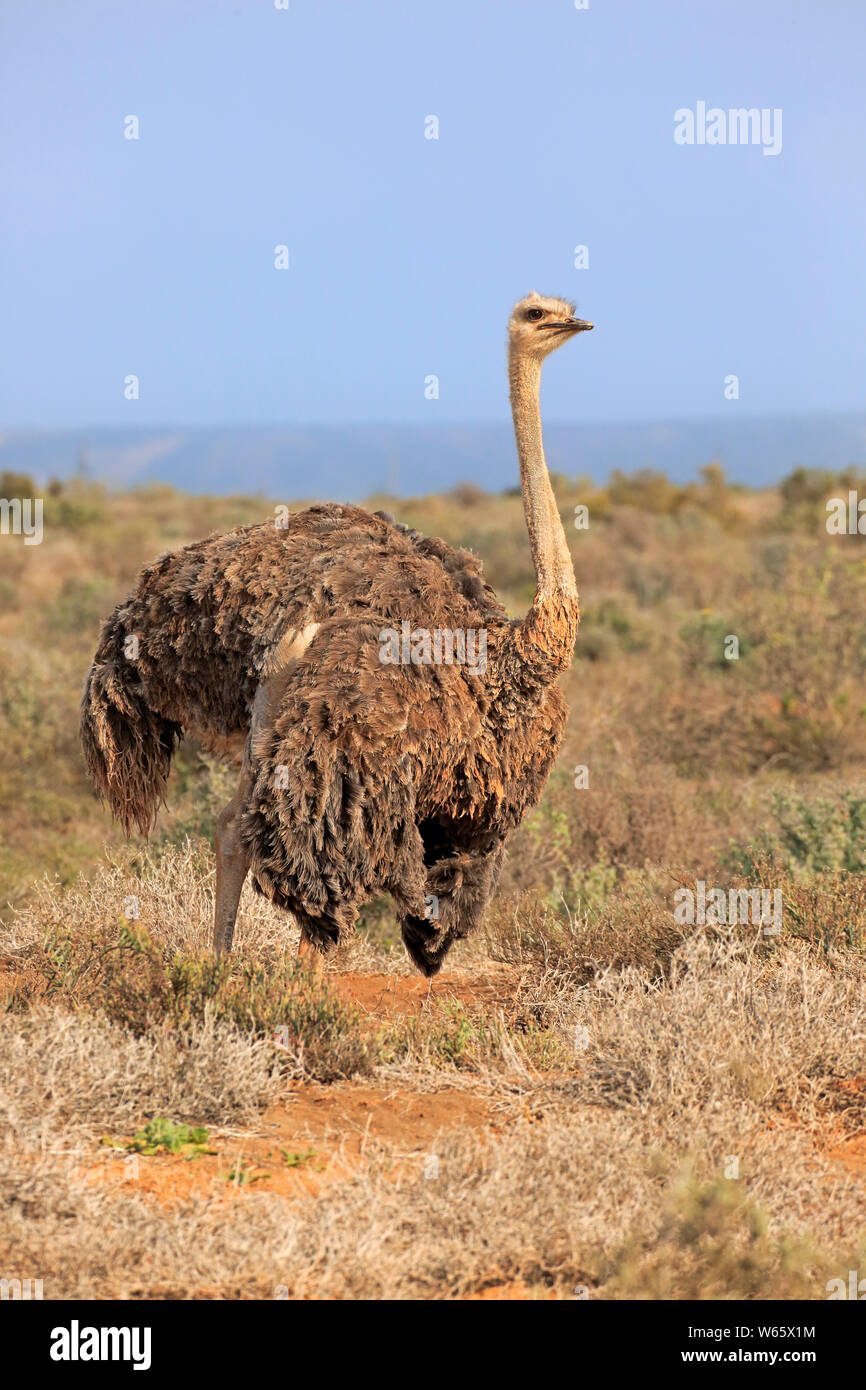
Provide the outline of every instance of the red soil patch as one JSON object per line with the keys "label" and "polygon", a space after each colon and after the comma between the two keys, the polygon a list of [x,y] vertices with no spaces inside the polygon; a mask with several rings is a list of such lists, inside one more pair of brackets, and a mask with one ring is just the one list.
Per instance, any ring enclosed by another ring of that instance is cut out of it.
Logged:
{"label": "red soil patch", "polygon": [[[199,1196],[228,1201],[255,1190],[291,1197],[316,1196],[326,1184],[357,1169],[370,1145],[381,1142],[395,1150],[399,1163],[421,1165],[441,1133],[466,1126],[495,1132],[487,1102],[463,1091],[444,1089],[435,1093],[387,1090],[379,1086],[347,1083],[325,1086],[295,1083],[287,1100],[265,1111],[254,1131],[214,1131],[206,1147],[216,1152],[190,1157],[175,1153],[133,1157],[107,1148],[102,1162],[88,1172],[93,1181],[113,1183],[167,1205]],[[327,983],[337,994],[373,1018],[419,1016],[430,1002],[454,1001],[471,1008],[489,1008],[507,1004],[515,990],[510,970],[469,977],[454,973],[437,977],[429,988],[426,979],[385,974],[327,973]]]}
{"label": "red soil patch", "polygon": [[866,1074],[839,1080],[836,1084],[837,1088],[840,1092],[849,1093],[853,1099],[862,1096],[866,1093]]}
{"label": "red soil patch", "polygon": [[853,1174],[866,1181],[866,1131],[862,1128],[851,1134],[851,1120],[863,1120],[863,1101],[866,1094],[866,1074],[853,1077],[836,1081],[833,1086],[837,1096],[844,1101],[844,1109],[847,1113],[847,1125],[841,1117],[829,1126],[824,1141],[823,1150],[830,1159],[839,1163]]}
{"label": "red soil patch", "polygon": [[852,1138],[848,1138],[828,1149],[827,1153],[829,1157],[866,1182],[866,1135],[859,1135]]}
{"label": "red soil patch", "polygon": [[[832,1080],[831,1091],[835,1101],[842,1100],[843,1104],[834,1103],[834,1112],[827,1116],[822,1131],[811,1135],[815,1149],[825,1157],[838,1164],[866,1183],[866,1129],[860,1128],[852,1133],[852,1115],[855,1121],[863,1115],[863,1099],[866,1094],[866,1074],[850,1078]],[[766,1127],[771,1130],[780,1127],[801,1129],[799,1118],[792,1108],[769,1120]],[[840,1110],[847,1115],[847,1121],[839,1114]]]}
{"label": "red soil patch", "polygon": [[510,1003],[514,993],[513,977],[510,971],[504,970],[470,978],[458,974],[438,976],[431,983],[419,976],[406,977],[384,974],[327,973],[326,979],[329,986],[345,1000],[358,1006],[362,1011],[378,1017],[415,1016],[422,1012],[428,1001],[446,1002],[453,1001],[469,1006],[489,1008]]}
{"label": "red soil patch", "polygon": [[555,1290],[542,1287],[532,1287],[519,1280],[487,1286],[479,1291],[465,1295],[465,1301],[528,1301],[555,1300],[557,1296]]}
{"label": "red soil patch", "polygon": [[851,1119],[863,1121],[863,1102],[866,1095],[866,1074],[850,1078],[837,1080],[834,1084],[835,1093],[844,1103],[842,1108],[847,1112],[847,1125],[841,1118],[829,1127],[825,1140],[825,1151],[828,1157],[844,1166],[848,1171],[866,1181],[866,1131],[862,1128],[851,1134]]}
{"label": "red soil patch", "polygon": [[459,1091],[432,1093],[394,1091],[349,1083],[331,1086],[295,1085],[288,1101],[265,1110],[256,1132],[215,1131],[206,1146],[216,1153],[192,1157],[176,1154],[139,1155],[137,1159],[106,1149],[105,1161],[88,1173],[93,1182],[116,1183],[129,1193],[139,1193],[167,1205],[197,1196],[231,1200],[252,1191],[272,1192],[287,1197],[316,1196],[325,1185],[358,1169],[369,1147],[381,1141],[396,1149],[399,1161],[420,1166],[428,1154],[434,1154],[436,1139],[442,1132],[460,1127],[493,1130],[486,1101]]}

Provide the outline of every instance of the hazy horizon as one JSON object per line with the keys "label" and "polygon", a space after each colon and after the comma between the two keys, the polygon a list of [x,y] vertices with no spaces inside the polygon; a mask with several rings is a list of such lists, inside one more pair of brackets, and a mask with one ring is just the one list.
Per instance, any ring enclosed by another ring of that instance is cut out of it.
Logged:
{"label": "hazy horizon", "polygon": [[[259,492],[288,500],[326,496],[355,501],[382,490],[397,496],[441,491],[466,481],[493,492],[515,484],[518,471],[511,423],[444,421],[428,424],[365,421],[348,424],[97,426],[67,430],[0,431],[0,468],[25,472],[39,480],[70,477],[84,466],[87,476],[119,488],[164,481],[193,493]],[[853,467],[866,469],[866,412],[819,412],[793,415],[723,416],[661,421],[546,421],[543,431],[550,470],[572,477],[587,476],[602,484],[616,468],[626,473],[652,468],[681,483],[696,477],[705,464],[720,461],[730,481],[768,487],[799,466],[838,472]]]}
{"label": "hazy horizon", "polygon": [[[0,425],[0,444],[8,436],[104,431],[216,430],[319,429],[338,428],[346,431],[356,428],[392,427],[425,429],[489,427],[499,428],[510,424],[510,420],[479,417],[441,418],[431,421],[395,417],[363,418],[332,421],[317,417],[275,417],[256,421],[219,418],[209,421],[182,418],[149,420],[144,422],[86,420],[79,423],[65,421],[49,426],[35,422],[7,422]],[[543,426],[654,426],[730,422],[730,413],[725,410],[625,419],[619,416],[586,414],[577,419],[552,415],[543,409]],[[836,409],[832,406],[784,411],[760,410],[737,410],[737,420],[744,424],[772,419],[810,419],[823,415],[834,417],[866,417],[866,404],[858,408]]]}

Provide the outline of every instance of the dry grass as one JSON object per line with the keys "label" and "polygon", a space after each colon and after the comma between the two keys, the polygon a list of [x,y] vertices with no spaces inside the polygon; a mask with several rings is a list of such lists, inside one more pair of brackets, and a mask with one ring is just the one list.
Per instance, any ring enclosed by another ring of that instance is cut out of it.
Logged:
{"label": "dry grass", "polygon": [[[88,1125],[132,1125],[136,1106],[193,1120],[239,1113],[242,1093],[260,1102],[273,1094],[274,1079],[256,1046],[200,1033],[189,1073],[175,1076],[168,1037],[136,1042],[95,1020],[7,1018],[0,1033],[4,1074],[16,1080],[6,1114],[7,1134],[18,1134],[5,1153],[3,1267],[39,1271],[50,1296],[271,1296],[282,1285],[293,1298],[461,1298],[492,1283],[513,1281],[567,1298],[581,1285],[594,1297],[822,1298],[826,1279],[857,1265],[865,1252],[866,1188],[815,1149],[810,1134],[832,1107],[853,1130],[864,1120],[832,1085],[861,1067],[866,1028],[862,973],[841,963],[830,973],[803,944],[786,947],[779,959],[758,963],[738,944],[695,940],[680,950],[665,982],[637,970],[610,973],[575,991],[555,976],[534,980],[535,1001],[571,1052],[568,1070],[552,1076],[518,1065],[498,1099],[505,1130],[497,1140],[453,1132],[435,1145],[438,1169],[375,1145],[355,1174],[328,1187],[325,1199],[300,1204],[252,1194],[227,1211],[196,1201],[158,1210],[141,1199],[86,1185],[76,1175]],[[221,1067],[243,1068],[231,1095],[215,1089]],[[71,1159],[51,1152],[69,1146],[74,1134],[80,1149]],[[39,1160],[22,1162],[22,1142]],[[386,1065],[393,1086],[402,1072]]]}
{"label": "dry grass", "polygon": [[759,1210],[744,1185],[687,1160],[671,1169],[645,1129],[626,1116],[590,1116],[515,1126],[507,1140],[493,1147],[459,1134],[442,1141],[437,1178],[425,1179],[420,1172],[394,1175],[386,1152],[371,1158],[360,1175],[330,1187],[326,1201],[294,1206],[273,1197],[250,1195],[228,1219],[199,1202],[158,1213],[141,1200],[93,1189],[65,1170],[7,1160],[3,1175],[7,1217],[1,1251],[3,1266],[42,1271],[47,1297],[275,1297],[352,1298],[461,1298],[494,1284],[516,1281],[560,1297],[822,1297],[826,1280],[863,1260],[855,1241],[823,1243],[801,1213],[832,1210],[833,1224],[863,1225],[863,1189],[833,1173],[793,1136],[762,1137],[749,1127],[709,1135],[720,1156],[735,1145],[750,1181],[761,1189],[766,1205]]}
{"label": "dry grass", "polygon": [[209,1017],[180,1037],[170,1027],[156,1027],[140,1038],[105,1019],[45,1006],[34,1008],[23,1017],[7,1014],[0,1018],[0,1063],[3,1079],[0,1108],[3,1129],[16,1136],[21,1144],[41,1150],[51,1136],[77,1142],[107,1128],[135,1125],[145,1116],[168,1113],[179,1119],[221,1124],[254,1117],[278,1092],[283,1080],[274,1050],[263,1041],[247,1037]]}
{"label": "dry grass", "polygon": [[[455,953],[456,979],[506,982],[404,1014],[365,1013],[336,992],[338,973],[408,975],[389,902],[372,902],[320,986],[292,964],[298,937],[291,920],[246,891],[233,961],[218,967],[208,955],[213,884],[208,838],[232,780],[193,746],[182,751],[155,844],[124,847],[85,785],[75,734],[78,693],[101,617],[132,584],[137,567],[161,551],[271,511],[258,499],[188,499],[165,487],[117,497],[78,481],[47,498],[43,547],[4,546],[0,561],[0,733],[13,753],[0,774],[0,893],[14,902],[0,929],[0,1232],[0,1274],[43,1277],[46,1297],[466,1298],[499,1283],[542,1298],[824,1298],[826,1281],[866,1262],[866,1176],[833,1155],[866,1133],[864,944],[866,940],[866,573],[857,538],[826,536],[822,499],[850,480],[796,474],[775,492],[730,488],[713,468],[685,489],[654,475],[613,479],[606,488],[555,478],[562,515],[587,502],[591,529],[571,536],[584,610],[577,658],[566,682],[572,713],[564,752],[541,805],[520,829],[484,929]],[[256,1127],[265,1106],[284,1106],[314,1077],[347,1096],[359,1077],[384,1094],[481,1096],[496,1120],[493,1129],[449,1128],[432,1141],[372,1142],[311,1201],[240,1190],[235,1198],[164,1203],[94,1177],[102,1132],[129,1134],[157,1116],[192,1125]],[[479,550],[490,578],[516,612],[530,599],[532,580],[519,496],[462,491],[389,504],[408,523]],[[766,939],[753,928],[677,924],[673,892],[699,879],[725,887],[778,887],[785,905],[781,934]],[[727,635],[740,639],[739,660],[724,659]],[[589,768],[589,787],[575,786],[576,767]]]}
{"label": "dry grass", "polygon": [[7,939],[5,1008],[15,1014],[47,1005],[105,1019],[139,1038],[167,1028],[173,1038],[196,1038],[201,1027],[228,1027],[242,1038],[270,1040],[280,1035],[279,1064],[283,1074],[326,1081],[370,1072],[376,1043],[364,1033],[358,1013],[340,1001],[298,964],[275,932],[286,921],[265,905],[258,915],[262,929],[252,948],[219,960],[201,944],[211,906],[206,888],[204,847],[187,842],[182,852],[168,847],[161,863],[150,854],[142,858],[134,875],[130,865],[106,864],[91,885],[57,891],[44,881],[29,906],[16,915]]}
{"label": "dry grass", "polygon": [[[4,1269],[40,1271],[49,1297],[266,1297],[363,1298],[462,1298],[500,1282],[552,1297],[777,1298],[823,1297],[826,1280],[856,1265],[866,1251],[866,1185],[821,1154],[823,1133],[856,1134],[866,1129],[866,1088],[860,1084],[866,1029],[863,957],[788,933],[766,945],[746,931],[698,931],[677,942],[658,932],[648,958],[630,914],[607,905],[608,964],[602,964],[596,927],[564,916],[555,924],[522,919],[520,911],[489,923],[488,944],[513,962],[512,996],[498,1010],[445,1006],[378,1030],[375,1073],[389,1090],[460,1084],[492,1097],[500,1120],[497,1136],[450,1132],[436,1142],[437,1176],[426,1178],[423,1157],[372,1144],[360,1166],[311,1204],[251,1193],[231,1207],[182,1200],[167,1208],[81,1179],[101,1130],[131,1131],[157,1113],[194,1124],[246,1118],[285,1091],[285,1062],[267,1042],[206,1012],[203,1020],[131,1017],[120,1027],[117,1003],[95,977],[85,982],[67,960],[58,995],[27,1005],[26,988],[0,1023],[0,1056],[4,1085]],[[65,914],[65,900],[45,890],[17,920],[10,967],[31,979],[40,930]],[[174,927],[195,862],[192,848],[166,855],[176,898],[165,895],[151,925],[164,924],[160,963],[177,949]],[[84,941],[86,893],[74,893],[76,931]]]}

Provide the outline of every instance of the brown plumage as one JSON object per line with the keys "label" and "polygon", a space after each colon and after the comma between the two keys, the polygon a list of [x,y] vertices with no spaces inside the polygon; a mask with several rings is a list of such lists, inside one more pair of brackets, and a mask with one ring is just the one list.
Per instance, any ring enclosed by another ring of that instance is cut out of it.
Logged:
{"label": "brown plumage", "polygon": [[[579,616],[572,564],[544,463],[538,402],[541,362],[558,343],[591,326],[573,318],[572,306],[533,294],[516,306],[509,325],[509,372],[524,505],[537,580],[534,603],[523,622],[511,622],[485,582],[477,558],[355,507],[324,505],[291,516],[286,530],[269,523],[237,530],[168,555],[143,572],[137,590],[107,621],[87,683],[82,710],[82,739],[91,776],[124,826],[149,830],[164,793],[172,752],[181,731],[192,733],[217,752],[236,755],[247,735],[240,785],[218,828],[215,946],[229,948],[242,884],[250,869],[257,889],[297,916],[305,943],[325,951],[353,926],[359,904],[375,892],[389,891],[397,904],[406,946],[420,970],[435,974],[452,942],[471,931],[491,895],[506,838],[540,796],[561,740],[567,711],[556,677],[570,663]],[[383,631],[468,633],[467,642],[486,640],[486,661],[446,661],[406,662],[406,640],[383,662]]]}
{"label": "brown plumage", "polygon": [[428,593],[409,622],[467,630],[487,626],[487,658],[485,675],[471,673],[465,665],[381,664],[380,621],[336,618],[322,625],[311,644],[286,675],[264,728],[254,739],[251,782],[242,813],[240,831],[256,887],[295,915],[308,939],[325,950],[353,925],[359,904],[376,892],[390,892],[397,905],[405,943],[415,963],[428,974],[438,969],[450,945],[473,928],[493,887],[505,839],[539,798],[558,749],[566,717],[565,701],[545,662],[528,662],[518,645],[519,630],[501,618],[491,622],[445,584]]}
{"label": "brown plumage", "polygon": [[471,595],[481,611],[501,615],[504,611],[483,581],[478,558],[435,539],[427,540],[361,508],[330,504],[291,515],[287,529],[269,521],[217,535],[164,556],[142,572],[136,589],[104,624],[82,701],[81,736],[88,772],[124,829],[149,833],[164,796],[172,754],[182,732],[195,737],[212,752],[240,756],[257,687],[279,662],[280,645],[308,626],[335,616],[396,615],[411,596],[449,580],[457,593]]}

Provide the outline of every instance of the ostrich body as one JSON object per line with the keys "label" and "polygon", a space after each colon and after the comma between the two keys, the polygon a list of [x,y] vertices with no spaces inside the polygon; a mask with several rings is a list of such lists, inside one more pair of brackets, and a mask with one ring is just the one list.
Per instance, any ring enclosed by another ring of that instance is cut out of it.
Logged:
{"label": "ostrich body", "polygon": [[[522,650],[507,620],[487,620],[449,595],[447,623],[471,631],[486,622],[487,659],[484,676],[465,666],[381,664],[381,623],[367,619],[334,619],[322,625],[306,650],[268,690],[269,708],[259,731],[255,717],[250,760],[241,780],[239,833],[240,873],[251,871],[256,888],[296,917],[306,941],[325,952],[353,927],[359,904],[376,893],[389,892],[396,903],[405,945],[417,966],[428,976],[438,971],[449,947],[476,925],[494,886],[506,838],[539,799],[559,746],[568,710],[555,678],[561,667],[550,651]],[[235,898],[222,902],[225,923],[234,919]],[[429,594],[422,617],[431,623]],[[230,946],[230,929],[218,946]]]}
{"label": "ostrich body", "polygon": [[287,529],[267,521],[211,537],[164,556],[143,570],[135,590],[105,622],[84,690],[81,719],[82,744],[91,779],[127,832],[149,833],[164,797],[174,747],[184,733],[227,760],[240,761],[258,686],[303,648],[306,634],[326,618],[380,613],[385,619],[401,610],[414,585],[436,585],[448,574],[457,590],[474,594],[480,607],[503,612],[481,577],[478,558],[394,526],[383,514],[373,515],[358,507],[328,504],[290,515]]}
{"label": "ostrich body", "polygon": [[[567,711],[556,679],[571,661],[579,616],[573,568],[543,456],[539,402],[541,363],[552,349],[591,325],[573,317],[573,305],[532,294],[515,306],[509,325],[509,380],[525,514],[536,575],[536,595],[525,619],[511,622],[483,579],[477,558],[355,507],[324,505],[293,515],[286,530],[267,523],[215,537],[165,557],[144,571],[136,591],[107,621],[85,690],[81,734],[91,776],[125,827],[148,831],[163,796],[174,744],[184,730],[213,751],[235,758],[244,746],[240,785],[218,822],[214,943],[218,950],[230,948],[240,893],[248,870],[258,890],[297,915],[304,946],[326,950],[353,924],[361,900],[387,890],[397,902],[406,949],[426,975],[438,970],[450,945],[477,922],[495,881],[505,839],[540,796],[560,743]],[[382,631],[410,628],[486,635],[486,666],[381,661]]]}

